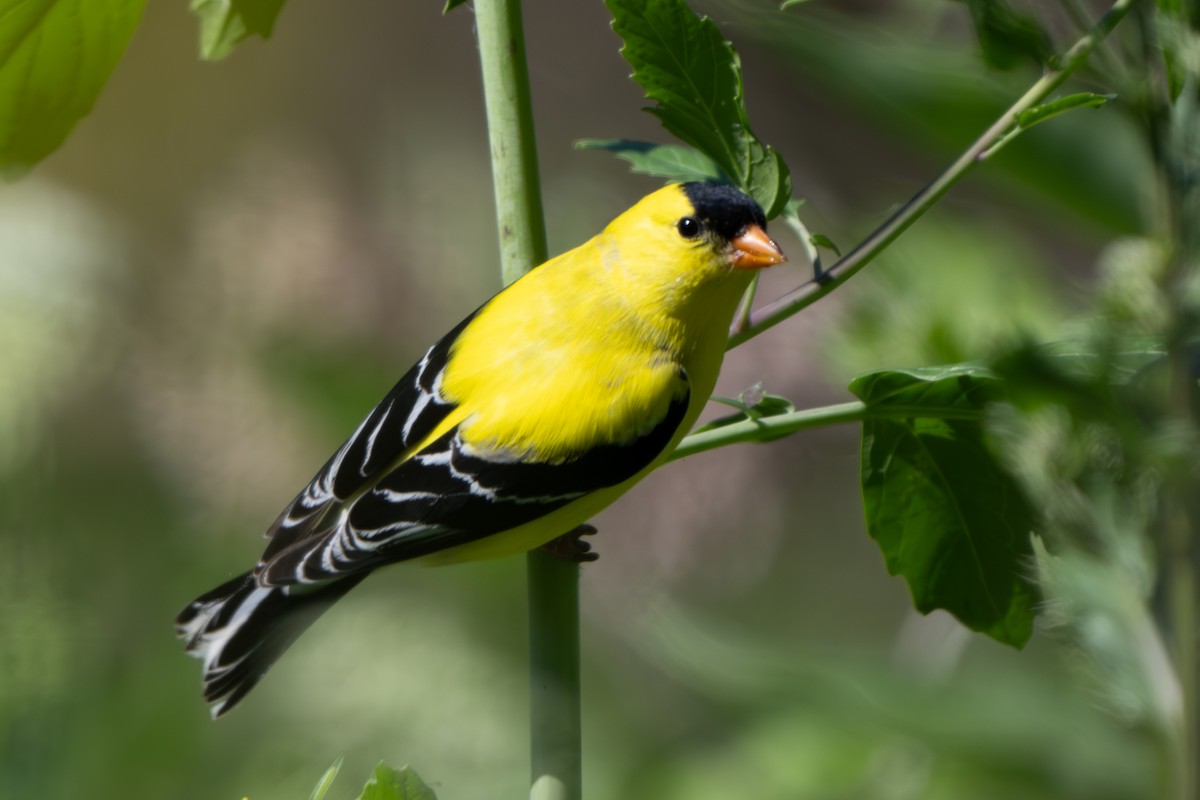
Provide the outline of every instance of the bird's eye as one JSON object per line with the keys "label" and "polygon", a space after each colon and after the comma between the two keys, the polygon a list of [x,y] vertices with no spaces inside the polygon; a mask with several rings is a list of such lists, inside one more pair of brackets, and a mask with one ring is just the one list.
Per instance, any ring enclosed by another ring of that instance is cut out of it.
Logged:
{"label": "bird's eye", "polygon": [[693,239],[699,236],[703,229],[702,223],[694,217],[683,217],[677,224],[677,228],[680,234],[687,239]]}

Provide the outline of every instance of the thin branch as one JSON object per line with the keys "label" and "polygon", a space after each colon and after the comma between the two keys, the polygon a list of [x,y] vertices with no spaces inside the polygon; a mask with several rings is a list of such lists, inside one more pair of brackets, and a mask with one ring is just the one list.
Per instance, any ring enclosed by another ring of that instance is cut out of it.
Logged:
{"label": "thin branch", "polygon": [[791,412],[753,420],[747,420],[692,434],[684,438],[669,460],[676,460],[731,444],[753,442],[757,443],[771,441],[802,430],[863,421],[870,419],[910,419],[915,417],[975,421],[982,419],[982,410],[958,407],[910,406],[892,405],[872,408],[859,401]]}
{"label": "thin branch", "polygon": [[[1095,48],[1095,54],[1102,63],[1101,69],[1107,72],[1109,81],[1116,86],[1125,85],[1127,73],[1123,64],[1110,48],[1110,43],[1106,40]],[[1062,6],[1080,32],[1087,33],[1091,28],[1093,23],[1089,11],[1081,0],[1059,0]]]}
{"label": "thin branch", "polygon": [[954,185],[979,163],[980,156],[1014,128],[1017,115],[1042,102],[1085,62],[1088,56],[1128,12],[1136,0],[1118,0],[1087,35],[1078,40],[1061,59],[1061,66],[1046,73],[1015,103],[1006,111],[957,159],[939,176],[915,195],[861,243],[818,276],[754,312],[747,326],[731,333],[728,346],[733,348],[792,316],[830,293],[872,260],[931,207]]}

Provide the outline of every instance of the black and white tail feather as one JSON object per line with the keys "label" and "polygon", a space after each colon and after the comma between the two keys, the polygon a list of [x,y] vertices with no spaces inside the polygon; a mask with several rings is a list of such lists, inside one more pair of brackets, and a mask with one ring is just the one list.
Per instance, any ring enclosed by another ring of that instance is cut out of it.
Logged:
{"label": "black and white tail feather", "polygon": [[203,698],[211,704],[211,716],[218,717],[237,704],[287,648],[330,606],[361,581],[365,574],[351,576],[322,587],[293,593],[294,587],[261,587],[251,572],[246,572],[195,600],[176,617],[177,634],[185,640],[187,651],[202,661],[204,678]]}
{"label": "black and white tail feather", "polygon": [[[474,315],[470,316],[430,349],[371,413],[281,514],[265,534],[271,541],[256,567],[192,601],[175,619],[176,633],[185,643],[187,653],[203,662],[203,698],[210,703],[213,716],[218,717],[238,703],[294,640],[335,602],[368,574],[367,565],[339,557],[340,570],[324,552],[354,548],[348,512],[397,458],[431,432],[453,408],[440,394],[440,376],[454,340]],[[326,564],[321,571],[308,567],[309,562]]]}
{"label": "black and white tail feather", "polygon": [[456,407],[441,392],[441,378],[453,344],[474,314],[434,345],[370,414],[267,531],[270,541],[256,568],[195,599],[176,618],[176,629],[188,652],[203,663],[204,696],[216,718],[235,706],[302,632],[373,569],[387,563],[422,557],[528,523],[597,489],[615,485],[637,474],[665,449],[687,413],[690,385],[681,369],[675,395],[665,415],[632,440],[595,446],[566,463],[532,463],[505,452],[477,452],[455,426],[414,454],[411,450],[426,440]]}

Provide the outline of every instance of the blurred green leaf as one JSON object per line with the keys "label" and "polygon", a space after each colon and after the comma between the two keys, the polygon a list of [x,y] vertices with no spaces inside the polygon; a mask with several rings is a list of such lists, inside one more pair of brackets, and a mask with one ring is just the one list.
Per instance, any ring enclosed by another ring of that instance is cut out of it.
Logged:
{"label": "blurred green leaf", "polygon": [[425,784],[416,772],[407,766],[398,770],[388,767],[383,761],[376,766],[372,777],[365,786],[358,800],[437,800],[435,793]]}
{"label": "blurred green leaf", "polygon": [[448,13],[455,8],[468,2],[468,0],[447,0],[443,9],[443,14]]}
{"label": "blurred green leaf", "polygon": [[1016,11],[1004,0],[962,0],[968,6],[980,45],[983,58],[988,65],[1003,70],[1013,69],[1023,58],[1028,58],[1040,65],[1045,64],[1054,51],[1049,36],[1036,19]]}
{"label": "blurred green leaf", "polygon": [[1006,383],[1006,399],[1026,408],[1034,408],[1053,403],[1062,406],[1079,419],[1104,421],[1121,426],[1136,424],[1116,392],[1139,376],[1151,377],[1152,367],[1165,358],[1165,346],[1157,336],[1125,337],[1119,341],[1093,342],[1082,339],[1072,339],[1049,343],[1027,343],[1013,348],[991,362],[991,370]]}
{"label": "blurred green leaf", "polygon": [[1182,8],[1181,0],[1156,0],[1156,4],[1159,11],[1167,17],[1180,17]]}
{"label": "blurred green leaf", "polygon": [[599,149],[606,150],[631,164],[631,172],[680,181],[715,181],[730,182],[714,161],[695,148],[678,145],[663,145],[627,139],[585,139],[575,142],[576,149]]}
{"label": "blurred green leaf", "polygon": [[309,800],[323,800],[341,768],[345,756],[339,756],[323,775],[314,788],[310,796]]}
{"label": "blurred green leaf", "polygon": [[77,122],[91,111],[98,95],[117,64],[141,18],[145,0],[112,0],[108,2],[88,2],[84,0],[28,0],[5,3],[0,9],[0,174],[7,178],[19,177],[30,167],[60,146]]}
{"label": "blurred green leaf", "polygon": [[190,10],[200,18],[200,54],[203,59],[216,61],[227,57],[236,45],[253,34],[265,39],[270,37],[277,17],[286,0],[192,0]]}
{"label": "blurred green leaf", "polygon": [[1016,118],[1017,125],[1021,128],[1028,128],[1070,110],[1077,108],[1097,108],[1115,99],[1117,95],[1111,94],[1099,94],[1088,92],[1069,95],[1031,108],[1019,114]]}
{"label": "blurred green leaf", "polygon": [[605,0],[613,16],[613,28],[624,41],[621,53],[633,68],[633,78],[656,104],[651,110],[672,134],[706,154],[740,187],[759,201],[769,219],[779,215],[790,197],[790,177],[786,166],[776,150],[759,142],[750,128],[745,107],[739,57],[708,17],[697,17],[682,0]]}
{"label": "blurred green leaf", "polygon": [[903,575],[910,587],[915,607],[924,614],[942,607],[968,626],[1007,644],[1022,647],[1031,635],[1036,592],[1025,576],[1032,562],[1033,513],[1019,488],[987,449],[981,420],[969,418],[998,396],[999,382],[982,368],[961,366],[903,371],[881,371],[857,377],[849,387],[872,411],[896,411],[896,417],[873,417],[863,423],[861,476],[868,532],[881,547],[890,573]]}
{"label": "blurred green leaf", "polygon": [[1159,14],[1156,21],[1156,38],[1161,51],[1166,71],[1169,94],[1176,111],[1181,110],[1181,104],[1176,103],[1188,81],[1195,81],[1200,74],[1200,22],[1189,23],[1178,0],[1159,0]]}

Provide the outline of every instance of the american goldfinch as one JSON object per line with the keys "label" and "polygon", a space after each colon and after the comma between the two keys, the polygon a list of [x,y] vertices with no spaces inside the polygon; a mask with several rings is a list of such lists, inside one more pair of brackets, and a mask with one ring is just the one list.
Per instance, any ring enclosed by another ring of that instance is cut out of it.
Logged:
{"label": "american goldfinch", "polygon": [[333,455],[266,532],[270,541],[256,567],[194,600],[178,616],[175,626],[189,653],[203,662],[204,695],[216,717],[232,708],[311,622],[374,569],[399,560],[443,564],[517,553],[543,545],[605,508],[664,460],[692,426],[713,389],[726,346],[728,326],[755,270],[784,261],[783,253],[766,234],[764,213],[754,200],[732,187],[699,183],[668,186],[645,197],[588,242],[537,267],[486,302],[429,349]]}

